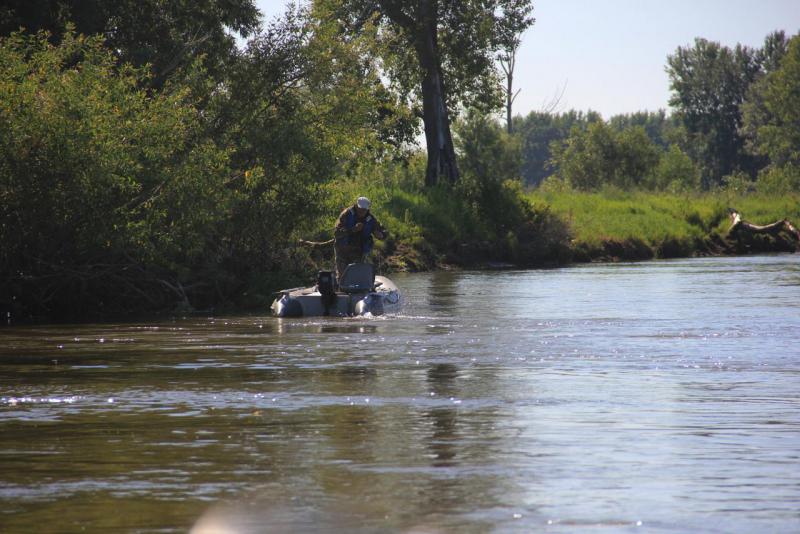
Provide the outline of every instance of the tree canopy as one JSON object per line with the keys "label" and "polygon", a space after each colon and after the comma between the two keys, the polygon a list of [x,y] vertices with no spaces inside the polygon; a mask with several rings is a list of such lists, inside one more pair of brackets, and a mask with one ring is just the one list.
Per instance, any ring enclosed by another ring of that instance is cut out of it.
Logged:
{"label": "tree canopy", "polygon": [[800,168],[800,37],[796,36],[789,41],[787,49],[780,59],[764,77],[755,84],[744,112],[745,131],[751,133],[753,150],[758,154],[768,157],[773,164],[779,166],[791,165]]}
{"label": "tree canopy", "polygon": [[731,48],[700,38],[696,39],[693,47],[679,47],[674,54],[668,57],[667,68],[673,92],[670,102],[684,126],[688,135],[686,147],[701,164],[705,187],[721,184],[723,177],[739,170],[755,175],[758,164],[744,149],[745,140],[742,134],[742,115],[741,106],[745,102],[749,87],[770,68],[774,68],[785,49],[785,40],[782,33],[776,33],[766,37],[764,49],[756,50],[741,45]]}
{"label": "tree canopy", "polygon": [[160,85],[175,71],[192,63],[196,57],[202,57],[205,69],[218,76],[235,51],[235,32],[244,37],[252,35],[259,27],[259,13],[253,0],[203,0],[199,1],[179,0],[7,0],[0,12],[0,35],[7,35],[22,28],[30,32],[47,31],[57,43],[69,23],[78,34],[103,36],[110,51],[114,51],[121,63],[130,63],[136,66],[151,65],[153,76],[148,82]]}
{"label": "tree canopy", "polygon": [[418,103],[424,124],[428,159],[426,183],[433,186],[442,178],[452,183],[460,179],[450,128],[452,112],[459,106],[497,109],[502,101],[496,59],[497,52],[508,43],[508,36],[533,22],[526,17],[530,1],[508,0],[442,2],[431,0],[316,0],[315,4],[320,15],[335,17],[342,22],[343,32],[351,36],[372,27],[383,44],[381,50],[382,68],[395,90],[413,105]]}

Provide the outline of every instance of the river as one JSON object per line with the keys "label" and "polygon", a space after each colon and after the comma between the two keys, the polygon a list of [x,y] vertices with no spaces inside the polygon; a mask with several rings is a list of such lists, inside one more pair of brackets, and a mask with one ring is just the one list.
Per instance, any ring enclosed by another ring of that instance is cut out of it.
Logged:
{"label": "river", "polygon": [[0,327],[0,532],[344,532],[796,532],[800,531],[800,254],[585,265],[549,270],[404,274],[392,276],[406,297],[400,314],[375,318],[277,319],[265,316],[190,318],[121,324]]}

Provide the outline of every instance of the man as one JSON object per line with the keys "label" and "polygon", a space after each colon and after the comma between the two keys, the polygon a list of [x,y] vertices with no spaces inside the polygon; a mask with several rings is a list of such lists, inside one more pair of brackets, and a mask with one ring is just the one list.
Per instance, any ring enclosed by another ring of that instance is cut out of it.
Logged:
{"label": "man", "polygon": [[388,233],[369,211],[372,203],[364,196],[358,198],[354,205],[343,210],[339,216],[334,230],[336,266],[336,279],[339,281],[346,267],[351,263],[357,263],[365,261],[366,257],[372,249],[374,242],[373,235],[379,239],[384,239]]}

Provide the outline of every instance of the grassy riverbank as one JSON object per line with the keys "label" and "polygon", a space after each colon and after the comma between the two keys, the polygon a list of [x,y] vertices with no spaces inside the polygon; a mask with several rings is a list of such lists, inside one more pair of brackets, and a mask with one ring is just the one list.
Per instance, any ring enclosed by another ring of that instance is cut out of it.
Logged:
{"label": "grassy riverbank", "polygon": [[[368,196],[373,202],[372,212],[391,233],[387,240],[377,242],[372,259],[383,271],[444,269],[451,268],[479,268],[498,263],[510,263],[527,266],[567,262],[571,260],[569,228],[565,220],[544,206],[535,206],[527,200],[518,182],[507,182],[493,189],[492,198],[477,201],[455,186],[443,185],[431,188],[423,187],[420,180],[425,160],[413,158],[409,165],[385,166],[363,170],[344,181],[332,183],[326,190],[327,213],[315,220],[311,235],[316,241],[331,238],[335,215],[360,195]],[[332,251],[323,250],[311,254],[320,265],[330,263]]]}
{"label": "grassy riverbank", "polygon": [[[449,188],[424,189],[413,178],[417,170],[413,166],[396,168],[393,173],[361,174],[368,177],[335,184],[328,196],[329,210],[332,215],[359,195],[367,195],[374,201],[373,212],[392,232],[389,240],[377,244],[374,259],[383,271],[426,270],[441,268],[478,268],[505,265],[530,267],[590,261],[609,261],[733,254],[793,250],[796,244],[790,240],[763,236],[736,240],[728,238],[729,208],[736,208],[746,220],[756,224],[766,224],[786,218],[796,223],[800,220],[800,195],[738,194],[727,192],[672,194],[622,190],[609,188],[597,192],[565,191],[511,191],[496,203],[494,212],[483,210]],[[330,236],[333,215],[318,220],[317,237]],[[317,258],[327,260],[323,253],[318,253]]]}
{"label": "grassy riverbank", "polygon": [[654,257],[681,257],[713,253],[746,253],[749,249],[753,251],[786,250],[787,243],[765,237],[742,243],[724,242],[730,224],[728,208],[736,208],[744,218],[755,224],[766,224],[787,218],[795,223],[800,220],[800,195],[731,194],[726,192],[685,194],[681,195],[623,191],[609,189],[602,192],[533,192],[526,197],[537,205],[547,205],[557,215],[567,222],[573,234],[572,250],[576,261],[612,259],[646,259]]}

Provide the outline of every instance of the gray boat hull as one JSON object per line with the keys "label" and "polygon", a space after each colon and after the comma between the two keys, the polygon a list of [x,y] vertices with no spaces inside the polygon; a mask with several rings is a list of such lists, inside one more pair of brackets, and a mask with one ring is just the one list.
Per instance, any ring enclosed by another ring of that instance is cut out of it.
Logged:
{"label": "gray boat hull", "polygon": [[353,292],[348,293],[338,292],[331,295],[323,295],[316,287],[302,288],[283,290],[271,305],[272,314],[279,317],[332,316],[344,317],[349,316],[379,315],[395,312],[400,308],[401,300],[399,290],[391,280],[382,276],[375,276],[373,291]]}

